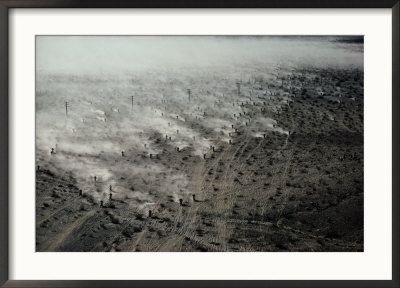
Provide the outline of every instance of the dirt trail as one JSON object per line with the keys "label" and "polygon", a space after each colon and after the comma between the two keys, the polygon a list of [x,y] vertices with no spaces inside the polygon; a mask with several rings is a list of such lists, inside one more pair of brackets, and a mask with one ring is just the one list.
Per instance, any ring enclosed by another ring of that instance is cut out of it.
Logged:
{"label": "dirt trail", "polygon": [[62,228],[62,232],[57,234],[55,238],[50,240],[46,249],[45,247],[46,252],[47,251],[57,251],[60,246],[64,243],[65,239],[73,233],[75,229],[76,229],[82,225],[85,221],[96,213],[96,212],[97,211],[93,210],[85,214],[85,215],[74,222],[68,225],[67,224],[63,230]]}
{"label": "dirt trail", "polygon": [[37,220],[36,225],[40,225],[45,222],[48,221],[58,213],[63,212],[64,212],[64,210],[72,205],[73,204],[66,203],[68,204],[63,205],[55,210],[55,211],[46,215],[38,221]]}

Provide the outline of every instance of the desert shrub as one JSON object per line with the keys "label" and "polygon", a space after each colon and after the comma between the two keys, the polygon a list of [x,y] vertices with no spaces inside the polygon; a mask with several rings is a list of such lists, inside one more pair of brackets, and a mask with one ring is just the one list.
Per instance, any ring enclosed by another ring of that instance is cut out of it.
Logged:
{"label": "desert shrub", "polygon": [[157,235],[161,238],[165,237],[166,236],[166,232],[163,230],[157,230]]}
{"label": "desert shrub", "polygon": [[341,235],[335,230],[330,230],[326,233],[325,237],[328,238],[341,238]]}
{"label": "desert shrub", "polygon": [[120,224],[121,222],[120,218],[118,217],[113,216],[115,215],[109,215],[111,216],[110,219],[111,217],[111,222],[114,224]]}
{"label": "desert shrub", "polygon": [[59,194],[55,191],[53,189],[51,197],[56,198],[60,198]]}

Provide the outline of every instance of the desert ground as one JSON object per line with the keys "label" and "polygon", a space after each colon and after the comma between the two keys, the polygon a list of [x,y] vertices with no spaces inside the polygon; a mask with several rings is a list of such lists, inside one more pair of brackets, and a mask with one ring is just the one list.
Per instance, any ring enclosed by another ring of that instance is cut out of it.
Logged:
{"label": "desert ground", "polygon": [[312,251],[364,251],[364,179],[363,68],[356,65],[294,65],[279,61],[267,66],[263,63],[245,63],[230,74],[220,70],[185,68],[185,73],[175,70],[138,72],[118,77],[103,75],[80,76],[51,73],[36,78],[36,251],[112,251],[131,252],[148,251],[201,252]]}

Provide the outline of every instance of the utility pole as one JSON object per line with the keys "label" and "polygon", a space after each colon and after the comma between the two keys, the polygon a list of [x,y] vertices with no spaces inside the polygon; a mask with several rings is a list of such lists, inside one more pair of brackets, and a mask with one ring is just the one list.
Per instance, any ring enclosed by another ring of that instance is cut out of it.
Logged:
{"label": "utility pole", "polygon": [[238,96],[240,96],[240,84],[241,86],[240,82],[238,82],[236,83]]}
{"label": "utility pole", "polygon": [[189,89],[187,89],[188,96],[189,102],[190,104],[191,96],[191,90]]}
{"label": "utility pole", "polygon": [[133,114],[133,106],[134,100],[134,96],[131,96],[131,111]]}
{"label": "utility pole", "polygon": [[68,105],[69,107],[68,102],[65,102],[66,116],[67,118],[68,116]]}

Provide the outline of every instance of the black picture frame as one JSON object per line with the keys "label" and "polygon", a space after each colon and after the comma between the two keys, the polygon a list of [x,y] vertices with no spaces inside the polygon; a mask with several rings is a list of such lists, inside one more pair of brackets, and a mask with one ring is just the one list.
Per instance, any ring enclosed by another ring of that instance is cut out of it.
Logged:
{"label": "black picture frame", "polygon": [[[234,0],[194,0],[190,1],[178,0],[153,0],[149,1],[137,0],[116,0],[112,1],[100,0],[95,1],[89,0],[0,0],[0,127],[1,131],[0,144],[0,182],[1,186],[0,197],[0,283],[1,287],[194,287],[317,287],[400,287],[399,276],[399,175],[399,97],[399,18],[400,4],[399,0],[276,0],[248,0],[244,1]],[[9,43],[8,22],[9,8],[357,8],[390,8],[392,12],[392,182],[392,280],[354,281],[303,280],[299,281],[241,281],[225,280],[221,281],[201,280],[179,281],[181,280],[165,281],[156,280],[148,281],[110,281],[82,281],[78,280],[56,281],[43,280],[39,281],[19,280],[9,280],[9,242],[8,238],[9,226],[8,194],[9,161],[8,154],[10,129],[8,105],[9,101],[8,84],[8,47]]]}

